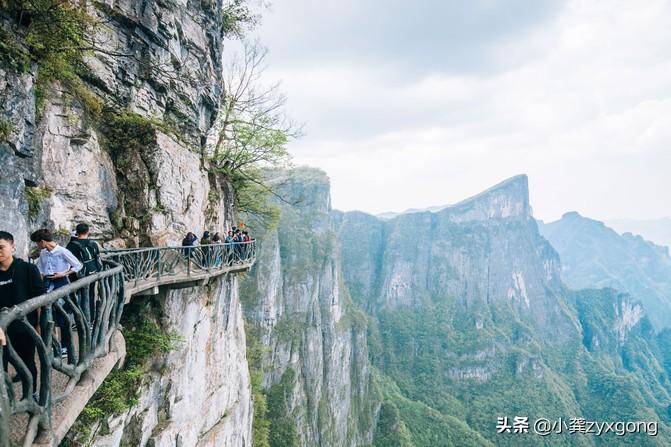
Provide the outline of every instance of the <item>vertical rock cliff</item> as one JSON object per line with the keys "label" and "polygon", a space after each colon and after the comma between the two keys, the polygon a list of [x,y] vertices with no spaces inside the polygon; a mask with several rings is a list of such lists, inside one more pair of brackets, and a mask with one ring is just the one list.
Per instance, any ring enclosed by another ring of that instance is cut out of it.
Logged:
{"label": "vertical rock cliff", "polygon": [[[92,224],[94,234],[121,246],[176,245],[187,231],[223,230],[233,223],[233,189],[226,179],[211,170],[203,153],[217,114],[221,90],[223,39],[225,20],[222,1],[110,1],[78,3],[86,6],[86,24],[94,23],[85,44],[98,50],[80,52],[70,60],[57,51],[40,60],[27,56],[37,50],[34,39],[43,28],[71,37],[78,32],[64,27],[68,22],[79,23],[72,9],[41,9],[39,1],[32,10],[20,2],[0,2],[0,160],[7,175],[0,176],[0,210],[5,218],[2,226],[16,235],[19,256],[25,256],[29,250],[28,235],[33,230],[46,225],[66,236],[79,220]],[[251,445],[251,399],[243,321],[236,278],[224,278],[207,285],[169,291],[152,298],[148,320],[156,321],[160,329],[183,340],[175,351],[155,358],[143,382],[138,404],[120,416],[107,420],[92,441],[92,445],[217,446]],[[64,26],[46,22],[53,11],[60,11]],[[131,302],[128,313],[136,309]]]}
{"label": "vertical rock cliff", "polygon": [[[553,247],[541,236],[530,210],[526,176],[517,176],[459,204],[434,212],[414,212],[383,219],[356,212],[334,212],[345,282],[354,299],[370,316],[369,342],[370,356],[383,396],[383,412],[378,420],[373,444],[384,446],[389,439],[402,440],[401,445],[517,445],[528,442],[534,445],[591,445],[621,441],[613,436],[598,439],[500,435],[494,429],[498,416],[540,418],[583,417],[589,420],[668,420],[671,388],[667,359],[668,333],[655,334],[642,306],[629,296],[610,289],[571,291],[562,284],[560,259]],[[663,445],[670,437],[665,431],[657,436],[635,435],[627,440],[638,445]]]}
{"label": "vertical rock cliff", "polygon": [[13,52],[5,52],[0,60],[2,106],[0,113],[5,131],[0,141],[2,162],[11,174],[0,179],[4,200],[0,204],[9,216],[8,224],[17,232],[20,253],[26,253],[26,235],[29,229],[45,224],[66,231],[78,220],[92,222],[97,234],[108,238],[119,234],[131,243],[161,243],[178,241],[185,231],[201,231],[206,224],[223,226],[232,221],[231,190],[225,181],[208,172],[201,156],[216,117],[221,93],[221,69],[223,15],[221,2],[171,1],[167,3],[155,2],[110,1],[89,4],[88,15],[98,24],[89,39],[102,51],[83,52],[84,80],[75,88],[66,82],[40,76],[39,63],[17,70],[16,59],[27,53],[29,46],[23,42],[27,29],[15,21],[16,10],[2,10],[2,32]]}
{"label": "vertical rock cliff", "polygon": [[167,446],[251,446],[251,429],[252,407],[249,377],[245,352],[245,332],[238,295],[237,278],[227,278],[214,281],[208,286],[166,291],[153,298],[138,298],[127,311],[136,311],[144,305],[147,317],[156,319],[162,329],[177,338],[177,345],[171,353],[153,359],[143,381],[137,404],[123,414],[110,419],[97,432],[106,434],[94,437],[92,445],[105,446],[142,445]]}
{"label": "vertical rock cliff", "polygon": [[280,198],[281,218],[276,227],[258,236],[260,244],[259,263],[241,291],[246,317],[263,349],[261,364],[263,384],[268,400],[272,445],[348,446],[365,445],[371,442],[375,415],[379,402],[372,384],[371,371],[369,367],[364,315],[353,306],[342,278],[340,257],[330,219],[329,183],[325,173],[314,169],[300,168],[277,175],[271,180]]}
{"label": "vertical rock cliff", "polygon": [[[339,217],[339,237],[343,254],[343,270],[355,299],[369,301],[365,305],[373,311],[455,300],[455,304],[475,315],[474,325],[483,326],[486,320],[499,317],[502,312],[525,321],[557,343],[567,341],[572,323],[557,294],[560,284],[559,259],[555,251],[539,234],[529,208],[527,180],[524,175],[506,181],[472,198],[438,212],[424,212],[405,214],[389,220],[382,220],[357,213],[347,213]],[[498,309],[497,314],[488,313],[489,307]]]}

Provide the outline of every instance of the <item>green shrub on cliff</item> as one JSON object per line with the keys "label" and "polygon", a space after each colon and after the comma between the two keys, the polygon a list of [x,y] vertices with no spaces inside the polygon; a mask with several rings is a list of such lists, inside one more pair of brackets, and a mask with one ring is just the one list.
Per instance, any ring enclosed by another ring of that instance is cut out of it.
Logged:
{"label": "green shrub on cliff", "polygon": [[1,27],[0,28],[0,62],[3,66],[21,74],[25,73],[29,70],[31,59],[29,53],[13,38],[11,34]]}
{"label": "green shrub on cliff", "polygon": [[107,418],[121,413],[138,403],[138,393],[149,362],[153,357],[178,349],[184,340],[178,335],[164,330],[156,323],[146,319],[146,301],[129,302],[122,318],[123,330],[127,350],[124,364],[122,368],[112,372],[108,375],[82,411],[71,431],[79,441],[88,439],[92,435],[91,429],[106,430],[105,422]]}
{"label": "green shrub on cliff", "polygon": [[122,412],[137,403],[137,392],[145,372],[144,368],[147,361],[152,357],[161,353],[166,353],[177,348],[182,341],[174,334],[166,333],[154,322],[145,321],[138,326],[123,331],[127,348],[126,358],[123,368],[113,372],[107,377],[83,410],[79,420],[84,426],[89,425],[94,422]]}
{"label": "green shrub on cliff", "polygon": [[246,347],[251,383],[253,410],[252,439],[252,445],[256,447],[269,447],[269,436],[270,422],[267,415],[267,400],[262,388],[263,373],[262,366],[262,360],[264,352],[264,347],[259,340],[255,331],[251,325],[245,323],[246,343]]}
{"label": "green shrub on cliff", "polygon": [[289,367],[282,376],[280,383],[273,385],[267,393],[268,411],[268,418],[270,422],[269,443],[271,447],[298,447],[299,443],[298,434],[294,422],[289,413],[289,406],[287,400],[287,396],[290,390],[294,386],[295,380],[295,371]]}
{"label": "green shrub on cliff", "polygon": [[101,102],[90,90],[82,79],[88,75],[88,69],[83,61],[83,55],[88,51],[94,51],[96,47],[93,41],[95,21],[87,14],[84,3],[56,0],[14,0],[0,5],[5,13],[16,20],[17,32],[13,36],[3,30],[1,37],[3,42],[0,46],[0,58],[5,61],[18,72],[26,72],[31,62],[38,65],[38,73],[35,86],[36,98],[36,106],[39,113],[43,111],[49,88],[54,81],[61,82],[67,93],[77,99],[93,120],[98,118],[102,108]]}
{"label": "green shrub on cliff", "polygon": [[7,121],[3,119],[0,119],[0,143],[3,142],[7,141],[8,138],[11,133],[13,128],[10,122]]}
{"label": "green shrub on cliff", "polygon": [[28,215],[30,220],[36,219],[44,203],[51,195],[52,191],[47,187],[31,187],[25,186],[25,193],[28,204],[29,210]]}
{"label": "green shrub on cliff", "polygon": [[411,439],[411,435],[400,416],[398,408],[393,402],[388,401],[382,403],[379,412],[378,421],[373,442],[374,447],[414,447]]}

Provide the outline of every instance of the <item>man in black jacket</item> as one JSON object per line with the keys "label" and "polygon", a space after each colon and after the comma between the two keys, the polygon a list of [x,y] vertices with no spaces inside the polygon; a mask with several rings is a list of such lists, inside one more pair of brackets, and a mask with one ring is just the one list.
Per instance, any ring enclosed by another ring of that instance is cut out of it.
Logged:
{"label": "man in black jacket", "polygon": [[[0,308],[11,307],[38,296],[46,292],[45,286],[37,267],[13,256],[15,249],[14,238],[10,233],[0,230]],[[37,388],[37,368],[35,362],[35,345],[29,334],[29,330],[23,323],[16,321],[10,324],[5,335],[32,375],[35,392]],[[27,316],[28,321],[33,327],[37,327],[38,321],[38,315],[36,310]],[[7,369],[9,358],[9,352],[5,346],[3,354],[3,368]]]}
{"label": "man in black jacket", "polygon": [[[79,223],[75,228],[76,236],[73,236],[66,247],[78,260],[82,262],[83,267],[78,273],[73,275],[70,279],[71,283],[77,279],[77,274],[81,278],[98,272],[102,270],[102,263],[100,257],[100,248],[97,243],[89,238],[90,232],[90,228],[88,224],[84,223]],[[95,304],[96,300],[95,293],[95,283],[90,286],[88,290],[81,290],[89,295],[87,301],[85,295],[79,304],[82,309],[89,320],[93,321],[95,317]],[[88,310],[86,306],[88,300]]]}
{"label": "man in black jacket", "polygon": [[83,269],[79,273],[81,277],[96,273],[102,269],[102,265],[100,259],[100,249],[98,245],[95,241],[89,239],[90,231],[90,227],[85,223],[81,223],[76,226],[76,237],[72,237],[66,248],[76,256],[83,264]]}

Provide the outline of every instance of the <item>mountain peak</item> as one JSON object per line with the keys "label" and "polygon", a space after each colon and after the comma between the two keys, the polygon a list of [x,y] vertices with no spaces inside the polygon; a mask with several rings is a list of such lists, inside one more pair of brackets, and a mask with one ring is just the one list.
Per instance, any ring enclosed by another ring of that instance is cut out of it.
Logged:
{"label": "mountain peak", "polygon": [[523,174],[507,179],[482,192],[455,205],[445,210],[453,221],[461,222],[507,218],[528,218],[532,215],[529,203],[528,177]]}
{"label": "mountain peak", "polygon": [[581,215],[576,211],[570,211],[565,213],[564,213],[561,218],[562,219],[574,219],[580,218],[584,217]]}

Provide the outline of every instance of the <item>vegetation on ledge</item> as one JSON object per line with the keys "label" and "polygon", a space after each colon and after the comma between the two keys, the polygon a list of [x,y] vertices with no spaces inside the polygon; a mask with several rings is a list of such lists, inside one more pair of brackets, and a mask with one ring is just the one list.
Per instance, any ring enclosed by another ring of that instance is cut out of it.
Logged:
{"label": "vegetation on ledge", "polygon": [[13,129],[13,127],[11,123],[3,119],[0,119],[0,143],[5,142],[7,141]]}
{"label": "vegetation on ledge", "polygon": [[35,220],[43,206],[44,202],[51,196],[52,192],[50,188],[46,187],[30,187],[26,186],[24,192],[25,190],[26,198],[28,203],[29,209],[28,215],[30,220]]}
{"label": "vegetation on ledge", "polygon": [[124,311],[122,332],[124,336],[127,350],[124,365],[121,369],[114,371],[108,375],[85,407],[70,432],[76,433],[77,442],[87,440],[93,435],[92,430],[107,430],[105,423],[108,418],[122,413],[138,403],[138,393],[142,384],[142,380],[146,373],[148,362],[154,357],[178,349],[183,341],[177,334],[164,331],[157,323],[146,319],[146,301],[131,302],[127,307],[132,308]]}

